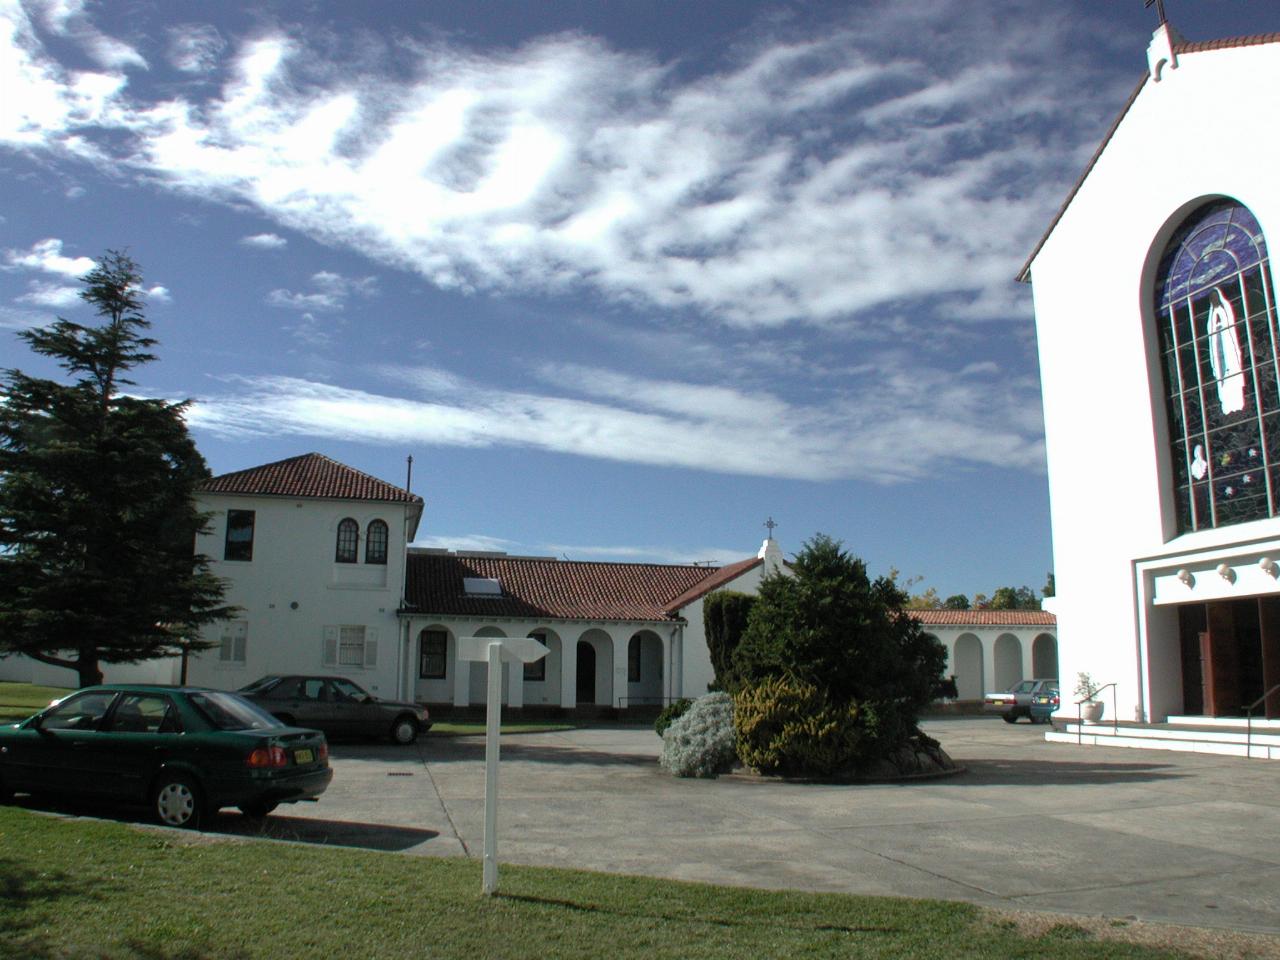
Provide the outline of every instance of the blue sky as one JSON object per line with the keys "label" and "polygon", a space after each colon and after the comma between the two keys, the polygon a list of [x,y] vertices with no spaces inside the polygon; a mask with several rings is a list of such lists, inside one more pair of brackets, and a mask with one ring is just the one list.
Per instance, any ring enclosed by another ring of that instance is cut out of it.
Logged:
{"label": "blue sky", "polygon": [[[1155,14],[1138,0],[703,3],[645,1],[380,3],[0,0],[0,365],[42,371],[12,333],[60,315],[86,321],[74,281],[104,249],[124,248],[142,265],[160,361],[138,372],[139,393],[193,401],[190,425],[214,473],[315,450],[397,483],[414,455],[413,488],[428,501],[419,543],[595,559],[725,562],[755,553],[769,516],[787,553],[818,531],[840,538],[877,573],[895,567],[946,594],[1042,582],[1052,563],[1031,294],[1013,278],[1142,72]],[[1266,0],[1166,0],[1170,19],[1192,40],[1280,30],[1280,6]]]}

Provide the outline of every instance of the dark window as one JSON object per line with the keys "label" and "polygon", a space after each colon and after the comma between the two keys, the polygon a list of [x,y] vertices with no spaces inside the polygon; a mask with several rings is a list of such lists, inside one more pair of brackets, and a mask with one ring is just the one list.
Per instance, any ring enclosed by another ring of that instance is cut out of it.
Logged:
{"label": "dark window", "polygon": [[641,664],[642,638],[638,634],[631,638],[628,648],[628,681],[632,683],[640,683],[642,675]]}
{"label": "dark window", "polygon": [[[523,664],[523,677],[524,681],[541,682],[546,681],[546,656],[534,662]],[[529,634],[530,637],[537,640],[545,646],[548,646],[546,635],[540,632]]]}
{"label": "dark window", "polygon": [[357,563],[357,557],[359,530],[357,522],[347,517],[338,524],[335,559],[339,563]]}
{"label": "dark window", "polygon": [[224,560],[243,561],[252,561],[254,534],[255,512],[250,510],[228,510],[224,554]]}
{"label": "dark window", "polygon": [[1280,514],[1280,442],[1280,384],[1276,364],[1276,314],[1265,237],[1251,212],[1232,200],[1218,200],[1200,207],[1181,226],[1165,250],[1156,281],[1154,306],[1160,333],[1163,377],[1169,420],[1178,532],[1189,532],[1266,518]]}
{"label": "dark window", "polygon": [[367,526],[365,563],[383,565],[387,564],[388,546],[388,526],[383,520],[373,520]]}
{"label": "dark window", "polygon": [[447,656],[447,635],[444,631],[430,630],[423,630],[420,634],[420,663],[419,678],[424,679],[442,679],[446,678]]}
{"label": "dark window", "polygon": [[40,728],[46,730],[96,730],[117,694],[113,691],[97,691],[70,697],[51,709],[41,717]]}

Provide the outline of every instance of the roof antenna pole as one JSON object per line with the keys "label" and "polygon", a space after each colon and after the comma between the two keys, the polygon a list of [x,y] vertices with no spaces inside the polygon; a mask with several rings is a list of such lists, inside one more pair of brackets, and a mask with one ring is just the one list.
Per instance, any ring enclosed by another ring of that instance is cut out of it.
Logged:
{"label": "roof antenna pole", "polygon": [[412,484],[413,455],[407,455],[407,466],[406,491],[411,492]]}
{"label": "roof antenna pole", "polygon": [[1154,5],[1156,6],[1160,25],[1167,24],[1167,18],[1163,0],[1144,0],[1144,6],[1148,9]]}

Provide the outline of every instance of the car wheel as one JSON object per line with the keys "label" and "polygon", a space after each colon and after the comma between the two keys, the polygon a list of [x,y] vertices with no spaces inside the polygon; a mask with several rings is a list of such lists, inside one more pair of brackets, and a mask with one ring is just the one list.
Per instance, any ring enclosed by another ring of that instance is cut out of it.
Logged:
{"label": "car wheel", "polygon": [[201,789],[192,778],[179,774],[164,774],[157,781],[153,794],[153,808],[160,823],[169,826],[195,829],[199,827],[204,811],[204,800]]}
{"label": "car wheel", "polygon": [[400,745],[408,745],[414,743],[418,735],[418,724],[412,717],[399,717],[393,724],[390,732],[391,740]]}
{"label": "car wheel", "polygon": [[241,805],[239,809],[247,817],[254,819],[262,819],[266,817],[278,807],[278,802],[272,801],[264,801],[260,800]]}
{"label": "car wheel", "polygon": [[1017,722],[1018,714],[1011,712],[1002,713],[1002,719],[1007,723],[1013,724]]}
{"label": "car wheel", "polygon": [[288,714],[274,714],[279,721],[287,726],[295,726],[295,718]]}

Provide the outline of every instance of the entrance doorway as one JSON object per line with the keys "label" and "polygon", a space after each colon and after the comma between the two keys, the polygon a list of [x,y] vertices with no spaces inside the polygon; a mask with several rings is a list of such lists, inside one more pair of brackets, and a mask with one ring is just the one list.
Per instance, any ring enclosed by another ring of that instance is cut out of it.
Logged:
{"label": "entrance doorway", "polygon": [[[1184,711],[1190,715],[1221,716],[1243,716],[1247,707],[1280,681],[1280,597],[1255,598],[1179,606],[1179,623]],[[1280,695],[1272,695],[1254,715],[1280,718]]]}
{"label": "entrance doorway", "polygon": [[596,654],[594,646],[590,642],[578,641],[576,654],[577,666],[576,701],[579,705],[596,703]]}

